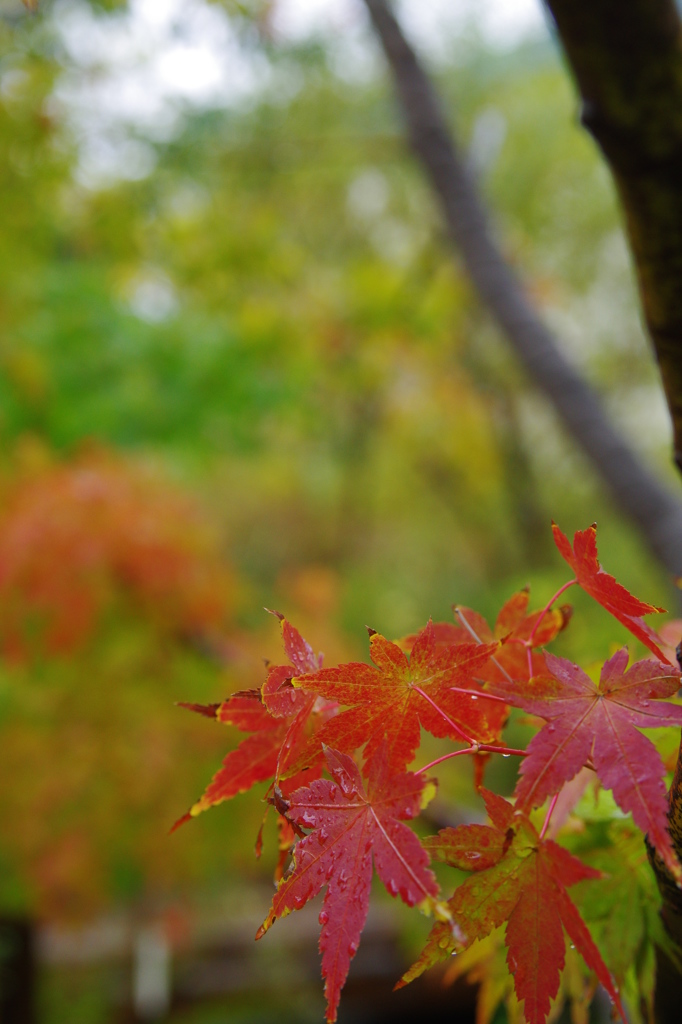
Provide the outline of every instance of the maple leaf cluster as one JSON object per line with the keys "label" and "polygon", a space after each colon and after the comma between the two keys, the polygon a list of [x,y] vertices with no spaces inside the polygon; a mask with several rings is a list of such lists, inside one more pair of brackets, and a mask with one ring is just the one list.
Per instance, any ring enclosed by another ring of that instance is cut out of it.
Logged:
{"label": "maple leaf cluster", "polygon": [[[497,1000],[507,994],[528,1024],[544,1024],[555,1001],[563,998],[579,976],[587,993],[600,983],[625,1021],[620,989],[631,984],[631,970],[595,909],[601,884],[611,907],[646,890],[634,935],[664,946],[666,941],[648,909],[656,898],[646,880],[650,873],[640,835],[639,854],[622,858],[616,875],[604,870],[603,848],[619,828],[630,828],[626,846],[641,830],[675,882],[682,883],[682,870],[667,827],[666,767],[654,744],[638,730],[682,724],[682,705],[670,701],[680,687],[680,673],[642,616],[663,610],[636,599],[598,564],[595,526],[575,534],[573,545],[553,523],[555,544],[575,574],[540,611],[530,612],[527,589],[511,596],[492,627],[474,610],[456,606],[454,623],[428,623],[420,632],[393,643],[370,629],[370,664],[355,662],[328,668],[288,621],[280,616],[287,665],[269,666],[262,689],[236,693],[218,705],[185,706],[249,734],[227,757],[202,796],[176,825],[260,782],[269,782],[265,800],[279,815],[279,856],[274,899],[257,939],[276,921],[327,889],[318,919],[328,1022],[336,1020],[339,998],[367,916],[373,867],[390,894],[436,918],[423,952],[397,985],[401,987],[438,962],[458,954],[473,978],[481,982],[482,1020],[489,1020]],[[555,607],[560,594],[575,584],[592,596],[656,656],[629,666],[627,647],[618,651],[604,663],[597,683],[577,665],[544,650],[569,623],[570,607]],[[473,757],[475,782],[491,822],[448,827],[421,841],[409,824],[436,793],[435,767],[463,754]],[[486,761],[497,754],[520,757],[518,781],[511,801],[482,787]],[[525,750],[508,746],[502,736],[515,707],[531,715],[537,730]],[[423,730],[453,746],[448,753],[414,771]],[[470,875],[445,899],[429,864],[433,859]],[[598,839],[588,842],[590,813],[579,810],[589,800],[598,808]],[[651,983],[640,969],[636,1012],[650,1000]],[[493,975],[505,978],[493,998],[485,980]],[[576,886],[577,902],[567,892]]]}

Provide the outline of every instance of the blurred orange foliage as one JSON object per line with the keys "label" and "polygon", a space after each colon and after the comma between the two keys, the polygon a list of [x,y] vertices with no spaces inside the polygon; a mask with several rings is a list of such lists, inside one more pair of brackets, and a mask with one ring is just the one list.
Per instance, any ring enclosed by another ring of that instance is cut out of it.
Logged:
{"label": "blurred orange foliage", "polygon": [[211,737],[174,705],[190,689],[197,699],[210,699],[235,687],[228,668],[211,654],[234,630],[235,577],[223,553],[221,537],[192,498],[158,471],[101,447],[88,447],[71,460],[58,462],[40,442],[25,437],[0,482],[0,774],[13,782],[0,791],[0,901],[54,918],[86,917],[115,900],[135,900],[213,871],[225,853],[209,843],[204,857],[188,844],[168,840],[168,829],[181,807],[200,789],[199,765],[205,776],[225,743],[218,731]]}
{"label": "blurred orange foliage", "polygon": [[217,538],[211,534],[190,498],[157,475],[106,450],[90,449],[68,464],[31,465],[3,486],[0,519],[0,649],[7,659],[23,659],[32,654],[68,654],[80,648],[92,634],[98,619],[122,596],[135,602],[141,614],[166,630],[188,637],[219,629],[229,614],[233,587],[226,568],[216,560]]}

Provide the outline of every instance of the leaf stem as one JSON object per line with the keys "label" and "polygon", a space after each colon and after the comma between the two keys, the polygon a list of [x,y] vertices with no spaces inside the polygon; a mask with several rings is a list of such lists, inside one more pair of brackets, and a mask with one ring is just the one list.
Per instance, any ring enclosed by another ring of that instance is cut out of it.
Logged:
{"label": "leaf stem", "polygon": [[478,746],[479,752],[492,753],[498,753],[504,756],[508,756],[512,755],[525,757],[527,755],[527,751],[523,749],[492,745],[493,744],[479,744]]}
{"label": "leaf stem", "polygon": [[505,699],[489,693],[483,690],[479,691],[455,686],[452,686],[447,688],[452,692],[460,693],[478,698],[481,697],[491,701],[505,704],[509,703]]}
{"label": "leaf stem", "polygon": [[436,759],[419,769],[418,774],[424,773],[430,770],[437,765],[447,760],[461,755],[478,752],[478,747],[475,745],[470,747],[452,751]]}
{"label": "leaf stem", "polygon": [[520,756],[526,756],[526,751],[521,749],[494,746],[489,744],[482,744],[474,743],[470,747],[450,752],[434,760],[420,769],[418,773],[423,773],[428,771],[437,765],[447,760],[464,754],[487,753],[499,753],[505,756],[513,755]]}
{"label": "leaf stem", "polygon": [[529,651],[538,628],[544,617],[551,608],[554,603],[562,593],[572,586],[578,583],[577,577],[566,583],[555,592],[541,612],[539,613],[536,621],[528,639],[526,645]]}
{"label": "leaf stem", "polygon": [[552,814],[555,808],[559,794],[557,793],[552,797],[539,838],[541,841],[544,837],[548,828]]}

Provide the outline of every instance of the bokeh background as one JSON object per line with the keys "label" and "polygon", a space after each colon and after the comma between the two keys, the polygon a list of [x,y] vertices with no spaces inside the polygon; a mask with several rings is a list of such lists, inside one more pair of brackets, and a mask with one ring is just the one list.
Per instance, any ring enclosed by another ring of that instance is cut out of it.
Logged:
{"label": "bokeh background", "polygon": [[[129,3],[43,0],[32,15],[16,0],[0,0],[0,971],[5,1020],[25,1024],[103,1024],[156,1019],[198,1024],[321,1021],[315,911],[284,921],[256,948],[251,939],[267,908],[277,849],[271,822],[260,862],[252,851],[264,811],[262,786],[168,835],[169,828],[201,792],[238,734],[176,707],[178,701],[210,702],[263,681],[263,659],[280,660],[278,624],[263,608],[281,609],[330,663],[367,657],[365,623],[393,638],[450,615],[454,601],[493,617],[506,597],[527,583],[539,607],[567,577],[548,530],[552,517],[567,531],[599,521],[601,561],[639,596],[675,609],[675,591],[508,352],[448,246],[429,188],[408,151],[386,72],[360,0],[133,0]],[[448,3],[405,0],[398,8],[436,82],[495,220],[504,251],[570,358],[601,391],[613,417],[650,465],[669,478],[669,426],[637,303],[611,182],[594,146],[577,125],[575,97],[538,3],[528,0]],[[412,1020],[410,991],[388,994],[428,924],[378,895],[342,1006],[342,1021]],[[606,655],[625,633],[578,594],[574,618],[556,651],[589,661]],[[438,814],[477,814],[467,766],[443,774]],[[443,1000],[470,1012],[471,991],[446,992],[425,980],[418,999]],[[497,786],[513,788],[513,764],[492,768]]]}

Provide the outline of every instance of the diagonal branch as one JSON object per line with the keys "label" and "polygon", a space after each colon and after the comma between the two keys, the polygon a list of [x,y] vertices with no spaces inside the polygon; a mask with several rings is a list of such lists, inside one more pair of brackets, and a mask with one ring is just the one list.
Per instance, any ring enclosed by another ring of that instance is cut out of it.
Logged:
{"label": "diagonal branch", "polygon": [[[488,218],[472,177],[449,131],[437,97],[410,44],[406,40],[386,0],[364,0],[393,73],[412,148],[422,164],[438,198],[450,236],[481,299],[516,352],[529,375],[553,405],[571,436],[589,457],[619,506],[636,525],[652,551],[668,571],[678,576],[682,569],[682,504],[644,465],[609,419],[596,392],[563,356],[551,333],[535,312],[513,270],[506,264],[495,241]],[[573,5],[584,9],[586,5],[581,1]]]}

